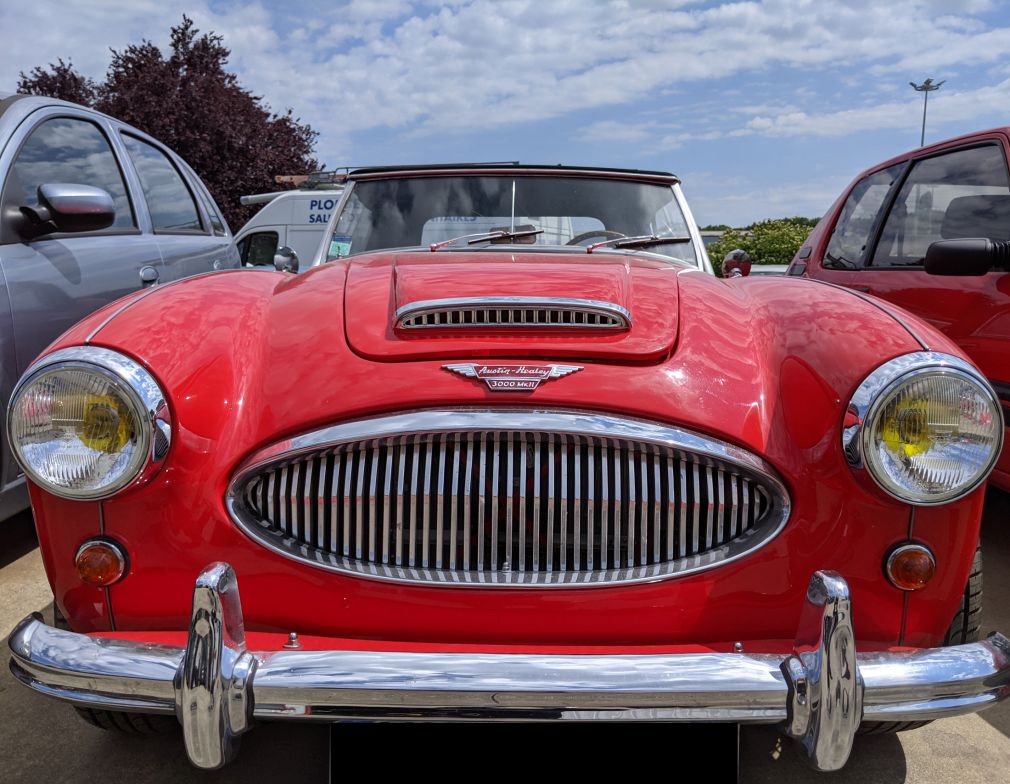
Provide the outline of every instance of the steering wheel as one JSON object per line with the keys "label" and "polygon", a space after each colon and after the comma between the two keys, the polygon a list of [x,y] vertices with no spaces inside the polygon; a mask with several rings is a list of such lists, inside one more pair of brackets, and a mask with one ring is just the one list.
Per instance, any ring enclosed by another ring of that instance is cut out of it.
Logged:
{"label": "steering wheel", "polygon": [[626,237],[627,235],[619,232],[605,229],[600,229],[583,232],[573,237],[565,244],[570,246],[579,244],[586,239],[593,237],[604,237],[608,239],[616,239]]}

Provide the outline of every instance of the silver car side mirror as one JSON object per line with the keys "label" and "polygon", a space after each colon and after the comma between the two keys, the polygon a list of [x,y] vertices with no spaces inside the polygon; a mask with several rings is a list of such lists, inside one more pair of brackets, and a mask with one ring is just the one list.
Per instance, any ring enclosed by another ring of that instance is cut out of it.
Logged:
{"label": "silver car side mirror", "polygon": [[277,271],[297,273],[299,269],[299,261],[296,253],[289,246],[282,246],[275,251],[274,260],[274,266]]}
{"label": "silver car side mirror", "polygon": [[23,206],[19,209],[23,217],[18,233],[26,240],[55,232],[68,233],[90,232],[107,228],[115,222],[115,206],[111,195],[103,189],[80,184],[62,183],[47,183],[38,187],[38,204],[34,206]]}

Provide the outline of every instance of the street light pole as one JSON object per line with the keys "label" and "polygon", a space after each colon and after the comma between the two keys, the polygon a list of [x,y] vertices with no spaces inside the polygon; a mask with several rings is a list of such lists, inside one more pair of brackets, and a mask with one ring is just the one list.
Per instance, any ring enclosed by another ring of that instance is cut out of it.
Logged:
{"label": "street light pole", "polygon": [[929,92],[938,90],[945,82],[945,80],[934,84],[932,78],[927,78],[921,85],[917,85],[913,82],[909,82],[913,89],[924,94],[924,101],[922,127],[920,143],[920,147],[924,145],[924,141],[928,96]]}

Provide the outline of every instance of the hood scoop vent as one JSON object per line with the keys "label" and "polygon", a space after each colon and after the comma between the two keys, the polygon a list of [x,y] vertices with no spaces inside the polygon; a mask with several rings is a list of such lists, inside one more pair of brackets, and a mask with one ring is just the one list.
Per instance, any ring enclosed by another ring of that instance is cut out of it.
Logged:
{"label": "hood scoop vent", "polygon": [[399,308],[395,315],[395,325],[397,330],[442,329],[482,330],[487,329],[542,329],[623,331],[631,328],[631,315],[625,308],[613,303],[595,300],[544,297],[494,296],[429,300],[410,303]]}

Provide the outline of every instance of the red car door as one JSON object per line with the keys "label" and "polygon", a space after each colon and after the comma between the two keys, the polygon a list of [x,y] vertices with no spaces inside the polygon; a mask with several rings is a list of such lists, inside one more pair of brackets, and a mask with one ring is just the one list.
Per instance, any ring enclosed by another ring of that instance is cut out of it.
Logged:
{"label": "red car door", "polygon": [[[861,177],[824,220],[813,236],[804,274],[882,297],[918,315],[951,337],[990,378],[1003,400],[1005,413],[1010,419],[1010,268],[995,268],[983,276],[937,276],[926,273],[923,264],[927,248],[935,241],[982,236],[1000,240],[1010,239],[1010,173],[1007,166],[1008,136],[998,131],[915,152]],[[1005,449],[992,481],[1010,491],[1010,449]],[[795,260],[789,272],[798,273],[800,261]]]}

